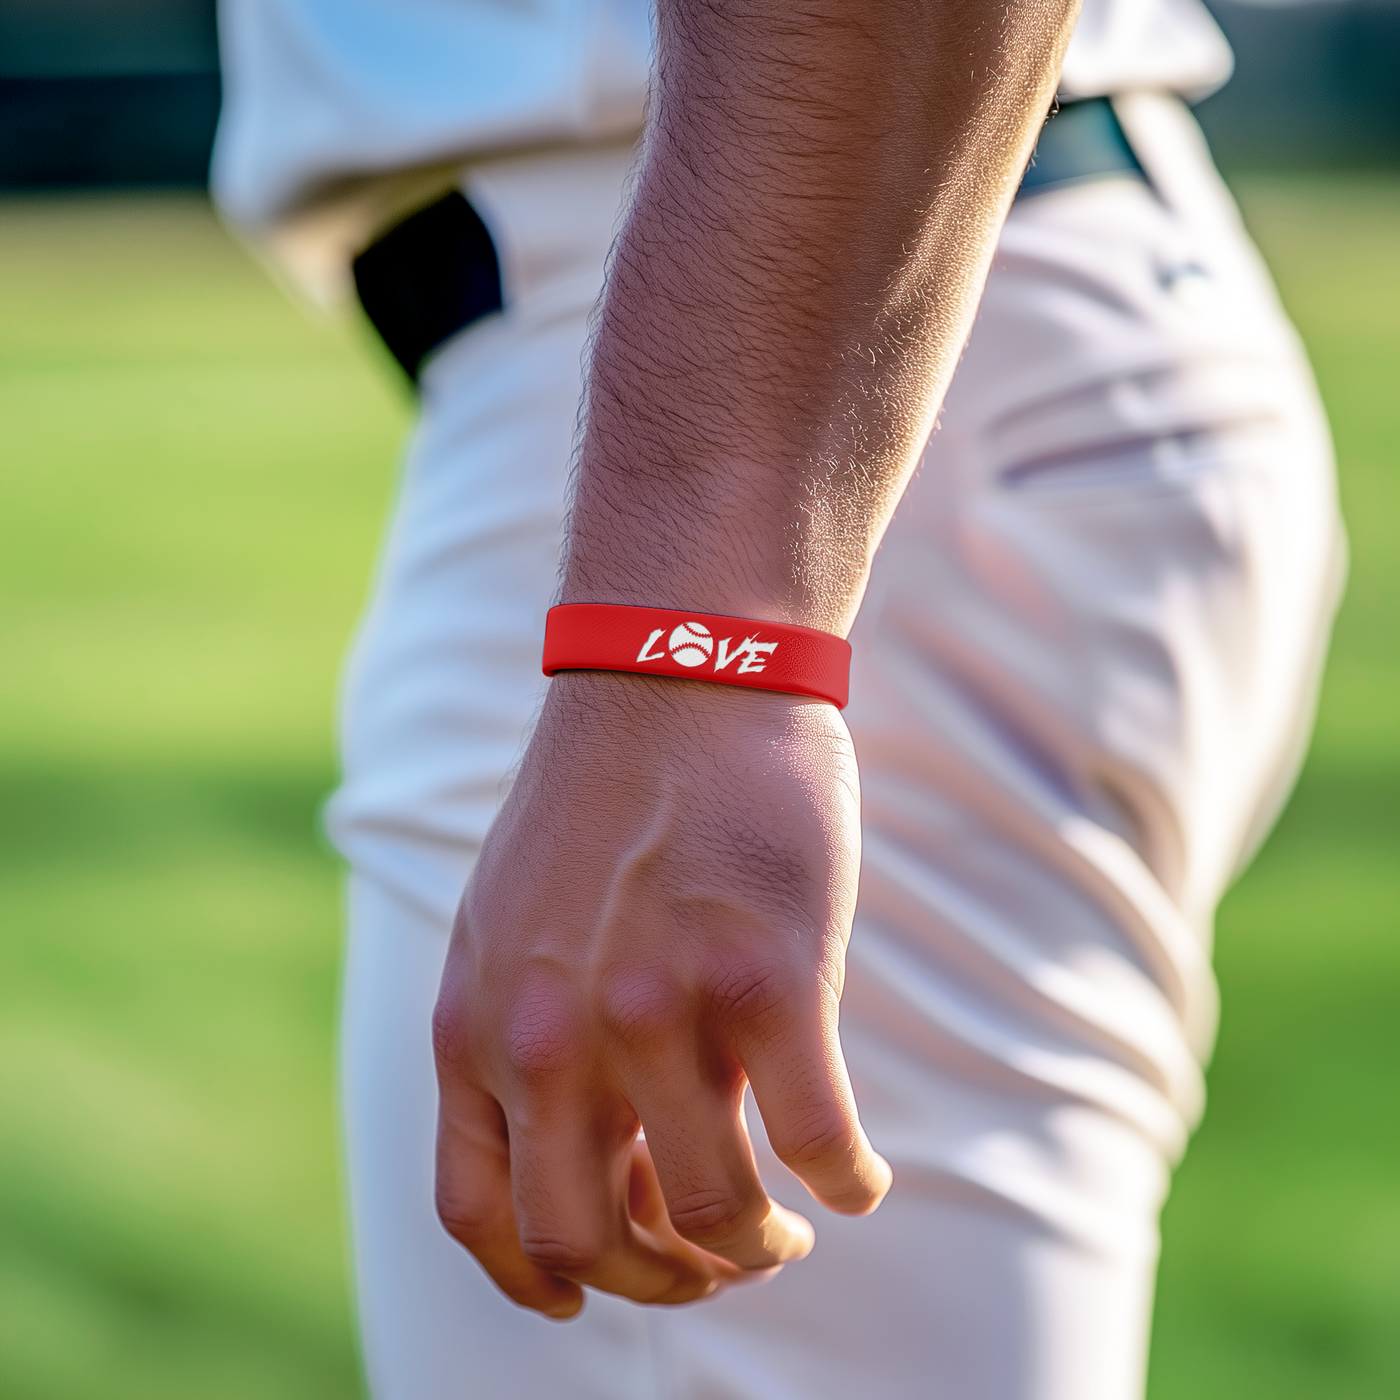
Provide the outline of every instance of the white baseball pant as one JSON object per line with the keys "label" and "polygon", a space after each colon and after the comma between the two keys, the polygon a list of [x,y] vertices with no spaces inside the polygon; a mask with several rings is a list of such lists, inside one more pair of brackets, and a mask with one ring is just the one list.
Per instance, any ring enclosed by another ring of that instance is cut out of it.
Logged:
{"label": "white baseball pant", "polygon": [[1160,1205],[1202,1101],[1202,1071],[1216,1018],[1209,952],[1214,905],[1277,811],[1304,744],[1343,557],[1327,433],[1305,361],[1188,116],[1175,100],[1138,95],[1117,105],[1153,186],[1115,178],[1022,200],[1011,212],[973,336],[926,457],[886,536],[855,631],[850,724],[861,763],[865,859],[842,1014],[842,1038],[866,1128],[896,1172],[892,1194],[868,1220],[825,1215],[759,1141],[764,1178],[780,1201],[815,1214],[817,1249],[773,1280],[679,1310],[650,1310],[594,1294],[578,1321],[555,1325],[508,1303],[435,1219],[432,1181],[436,1097],[428,1024],[455,904],[541,698],[542,622],[553,591],[585,340],[630,158],[622,149],[540,155],[473,168],[464,185],[501,249],[506,310],[458,334],[431,361],[392,530],[344,690],[344,784],[327,811],[330,833],[353,867],[343,1029],[344,1099],[363,1350],[375,1400],[518,1396],[600,1400],[1130,1400],[1142,1391]]}

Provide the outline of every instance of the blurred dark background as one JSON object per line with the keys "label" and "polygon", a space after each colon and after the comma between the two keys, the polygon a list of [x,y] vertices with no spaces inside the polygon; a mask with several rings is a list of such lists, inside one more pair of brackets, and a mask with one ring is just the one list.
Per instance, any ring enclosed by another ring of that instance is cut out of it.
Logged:
{"label": "blurred dark background", "polygon": [[196,186],[204,184],[220,97],[214,0],[0,0],[0,189],[30,189],[91,184]]}
{"label": "blurred dark background", "polygon": [[[95,184],[196,186],[203,183],[219,104],[218,52],[213,0],[0,0],[0,188],[13,190]],[[1238,55],[1235,79],[1198,109],[1219,159],[1227,169],[1291,166],[1370,168],[1400,164],[1400,0],[1207,0]]]}

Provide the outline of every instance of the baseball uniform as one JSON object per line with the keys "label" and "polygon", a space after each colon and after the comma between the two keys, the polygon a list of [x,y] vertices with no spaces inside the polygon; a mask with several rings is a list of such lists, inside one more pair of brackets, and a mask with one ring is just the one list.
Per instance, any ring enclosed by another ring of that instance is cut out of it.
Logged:
{"label": "baseball uniform", "polygon": [[[1215,902],[1277,813],[1304,745],[1343,560],[1328,435],[1303,354],[1182,101],[1224,81],[1230,53],[1195,0],[1088,0],[1064,69],[1062,95],[1094,100],[1132,160],[1029,185],[1008,218],[974,332],[922,464],[885,537],[854,632],[850,725],[862,767],[864,864],[842,1010],[842,1041],[868,1135],[896,1172],[890,1197],[868,1220],[815,1214],[817,1249],[773,1279],[682,1310],[649,1309],[593,1293],[581,1318],[561,1327],[514,1307],[440,1227],[433,1210],[434,1077],[428,1024],[455,904],[540,704],[543,616],[552,599],[589,322],[625,197],[649,61],[649,15],[631,0],[544,0],[531,6],[420,0],[228,0],[222,18],[229,98],[214,171],[222,208],[296,286],[323,303],[347,294],[351,260],[413,210],[456,187],[490,233],[500,306],[431,348],[417,370],[422,402],[386,546],[343,688],[344,781],[328,807],[328,831],[351,865],[343,1046],[345,1118],[363,1345],[375,1400],[444,1400],[501,1394],[631,1400],[914,1400],[1131,1400],[1142,1393],[1160,1204],[1199,1112],[1216,1011],[1209,947]],[[767,1148],[752,1104],[748,1117],[769,1191],[809,1215],[813,1204]]]}

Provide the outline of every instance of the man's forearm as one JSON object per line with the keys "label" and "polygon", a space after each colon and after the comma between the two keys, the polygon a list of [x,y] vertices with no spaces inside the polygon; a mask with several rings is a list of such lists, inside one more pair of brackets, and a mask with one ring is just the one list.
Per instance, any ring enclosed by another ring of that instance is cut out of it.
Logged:
{"label": "man's forearm", "polygon": [[[814,1241],[810,1223],[768,1197],[748,1136],[742,1104],[751,1087],[774,1152],[829,1209],[857,1216],[876,1208],[893,1178],[861,1127],[838,1036],[838,1008],[857,886],[860,796],[851,739],[832,707],[796,696],[580,670],[558,676],[460,908],[434,1025],[440,1080],[438,1195],[441,1218],[512,1299],[560,1318],[579,1309],[585,1284],[645,1303],[684,1303],[802,1257]],[[637,200],[614,262],[596,349],[562,600],[649,604],[847,629],[858,605],[873,549],[919,453],[971,319],[997,229],[1050,96],[1074,0],[798,0],[661,0],[658,84]]]}
{"label": "man's forearm", "polygon": [[797,11],[769,0],[660,0],[658,75],[637,199],[616,255],[596,344],[563,600],[651,604],[790,620],[844,633],[855,616],[875,545],[916,462],[970,325],[998,230],[1050,100],[1078,0],[809,0]]}

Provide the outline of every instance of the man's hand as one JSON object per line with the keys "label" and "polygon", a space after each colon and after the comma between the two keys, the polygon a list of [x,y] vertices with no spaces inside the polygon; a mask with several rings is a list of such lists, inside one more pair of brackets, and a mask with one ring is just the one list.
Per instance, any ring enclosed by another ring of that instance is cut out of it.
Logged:
{"label": "man's hand", "polygon": [[523,768],[484,849],[457,921],[435,1026],[442,1090],[438,1193],[441,1218],[513,1300],[554,1316],[571,1316],[582,1304],[581,1283],[649,1303],[682,1303],[807,1254],[814,1238],[809,1223],[769,1199],[758,1177],[741,1107],[750,1083],[775,1151],[826,1207],[854,1215],[875,1209],[891,1178],[860,1128],[837,1037],[837,1011],[858,866],[858,792],[854,759],[846,729],[832,707],[776,694],[590,673],[556,681]]}
{"label": "man's hand", "polygon": [[[740,1108],[750,1082],[776,1150],[826,1206],[855,1214],[875,1208],[890,1178],[860,1130],[837,1039],[837,1006],[858,870],[857,777],[846,730],[828,706],[689,681],[579,673],[557,677],[515,786],[485,846],[454,935],[436,1021],[442,1108],[438,1176],[441,1215],[511,1297],[555,1316],[578,1310],[583,1282],[642,1301],[683,1302],[806,1253],[811,1227],[769,1201],[757,1175]],[[658,67],[636,197],[611,268],[593,355],[561,601],[646,605],[804,624],[845,635],[857,611],[876,545],[920,454],[970,325],[997,235],[1055,87],[1077,0],[658,0]]]}

